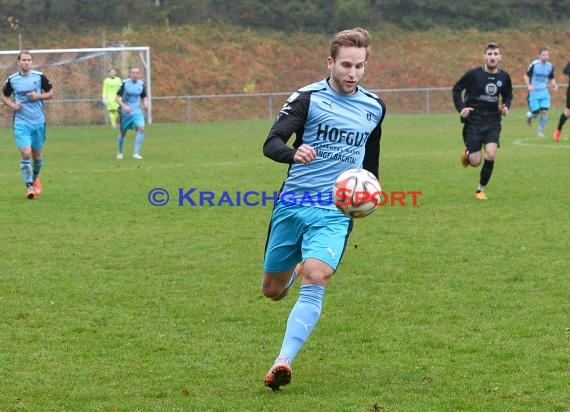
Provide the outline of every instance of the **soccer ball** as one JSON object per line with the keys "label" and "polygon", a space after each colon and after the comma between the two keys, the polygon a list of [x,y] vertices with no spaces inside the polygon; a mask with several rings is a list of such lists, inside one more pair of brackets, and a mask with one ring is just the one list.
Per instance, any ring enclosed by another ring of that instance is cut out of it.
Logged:
{"label": "soccer ball", "polygon": [[333,186],[333,197],[335,204],[340,211],[346,215],[353,218],[361,218],[370,215],[380,205],[382,198],[381,186],[377,178],[371,173],[364,169],[349,169],[338,176]]}

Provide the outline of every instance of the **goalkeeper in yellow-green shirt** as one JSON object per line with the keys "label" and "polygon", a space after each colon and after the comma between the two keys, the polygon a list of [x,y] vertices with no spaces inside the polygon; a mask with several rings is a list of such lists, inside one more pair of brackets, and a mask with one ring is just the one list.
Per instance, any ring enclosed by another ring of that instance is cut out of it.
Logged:
{"label": "goalkeeper in yellow-green shirt", "polygon": [[119,113],[119,105],[116,100],[117,91],[121,88],[122,80],[118,77],[114,68],[111,68],[109,72],[109,76],[103,80],[102,95],[102,102],[106,105],[108,113],[110,123],[114,129],[118,127],[120,122]]}

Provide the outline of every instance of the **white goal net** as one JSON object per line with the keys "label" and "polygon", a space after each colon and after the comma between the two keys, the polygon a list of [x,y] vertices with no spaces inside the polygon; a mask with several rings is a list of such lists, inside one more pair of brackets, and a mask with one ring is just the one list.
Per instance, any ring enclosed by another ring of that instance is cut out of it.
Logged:
{"label": "white goal net", "polygon": [[[48,126],[104,124],[108,122],[106,114],[106,106],[102,104],[102,84],[111,67],[115,68],[119,77],[123,79],[129,77],[129,68],[133,66],[139,67],[141,71],[141,79],[144,80],[149,99],[149,106],[146,114],[148,123],[152,123],[152,115],[150,51],[150,47],[111,47],[107,48],[49,49],[39,50],[31,50],[33,61],[33,68],[44,73],[53,84],[55,93],[53,99],[46,101],[45,110]],[[15,51],[0,51],[0,78],[3,86],[8,76],[17,71],[17,57],[21,50]],[[4,127],[12,125],[12,113],[2,104],[2,121],[0,125]]]}

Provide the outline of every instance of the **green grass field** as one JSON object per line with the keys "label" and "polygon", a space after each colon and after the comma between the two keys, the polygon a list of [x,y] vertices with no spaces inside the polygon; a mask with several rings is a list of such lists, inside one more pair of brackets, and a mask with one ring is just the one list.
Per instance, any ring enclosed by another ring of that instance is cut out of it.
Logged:
{"label": "green grass field", "polygon": [[[417,205],[384,207],[356,223],[343,262],[327,289],[321,321],[293,365],[293,383],[275,394],[263,386],[263,377],[280,348],[286,318],[296,298],[298,288],[286,299],[277,303],[262,297],[259,290],[264,243],[271,206],[177,206],[178,189],[221,192],[277,191],[287,168],[263,157],[260,149],[271,123],[266,121],[207,124],[154,124],[147,127],[143,161],[115,160],[115,131],[107,127],[49,128],[42,179],[45,193],[36,201],[25,200],[17,153],[9,129],[0,129],[0,411],[569,411],[570,405],[570,291],[569,265],[570,141],[537,140],[524,121],[522,111],[505,118],[501,144],[486,203],[473,199],[479,171],[460,167],[460,125],[456,115],[388,115],[382,143],[382,182],[384,191],[421,191]],[[155,208],[147,200],[150,189],[162,187],[172,195],[167,205]],[[559,111],[553,110],[548,126],[550,136]],[[130,154],[134,137],[130,133],[125,147]]]}

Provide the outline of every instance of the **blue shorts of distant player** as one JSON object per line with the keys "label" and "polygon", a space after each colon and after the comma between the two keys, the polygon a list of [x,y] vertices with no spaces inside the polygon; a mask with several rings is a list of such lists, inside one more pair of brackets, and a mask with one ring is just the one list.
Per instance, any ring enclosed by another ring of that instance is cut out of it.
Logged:
{"label": "blue shorts of distant player", "polygon": [[30,147],[34,150],[40,150],[43,148],[46,138],[45,134],[46,128],[45,122],[41,124],[14,124],[13,128],[13,132],[17,148],[21,150],[26,147]]}
{"label": "blue shorts of distant player", "polygon": [[142,112],[138,111],[128,114],[121,112],[120,122],[121,124],[121,131],[124,132],[130,129],[134,129],[135,130],[139,127],[145,127],[145,121]]}
{"label": "blue shorts of distant player", "polygon": [[551,102],[550,95],[547,89],[542,91],[530,92],[528,98],[528,104],[530,112],[535,113],[541,110],[549,110]]}

